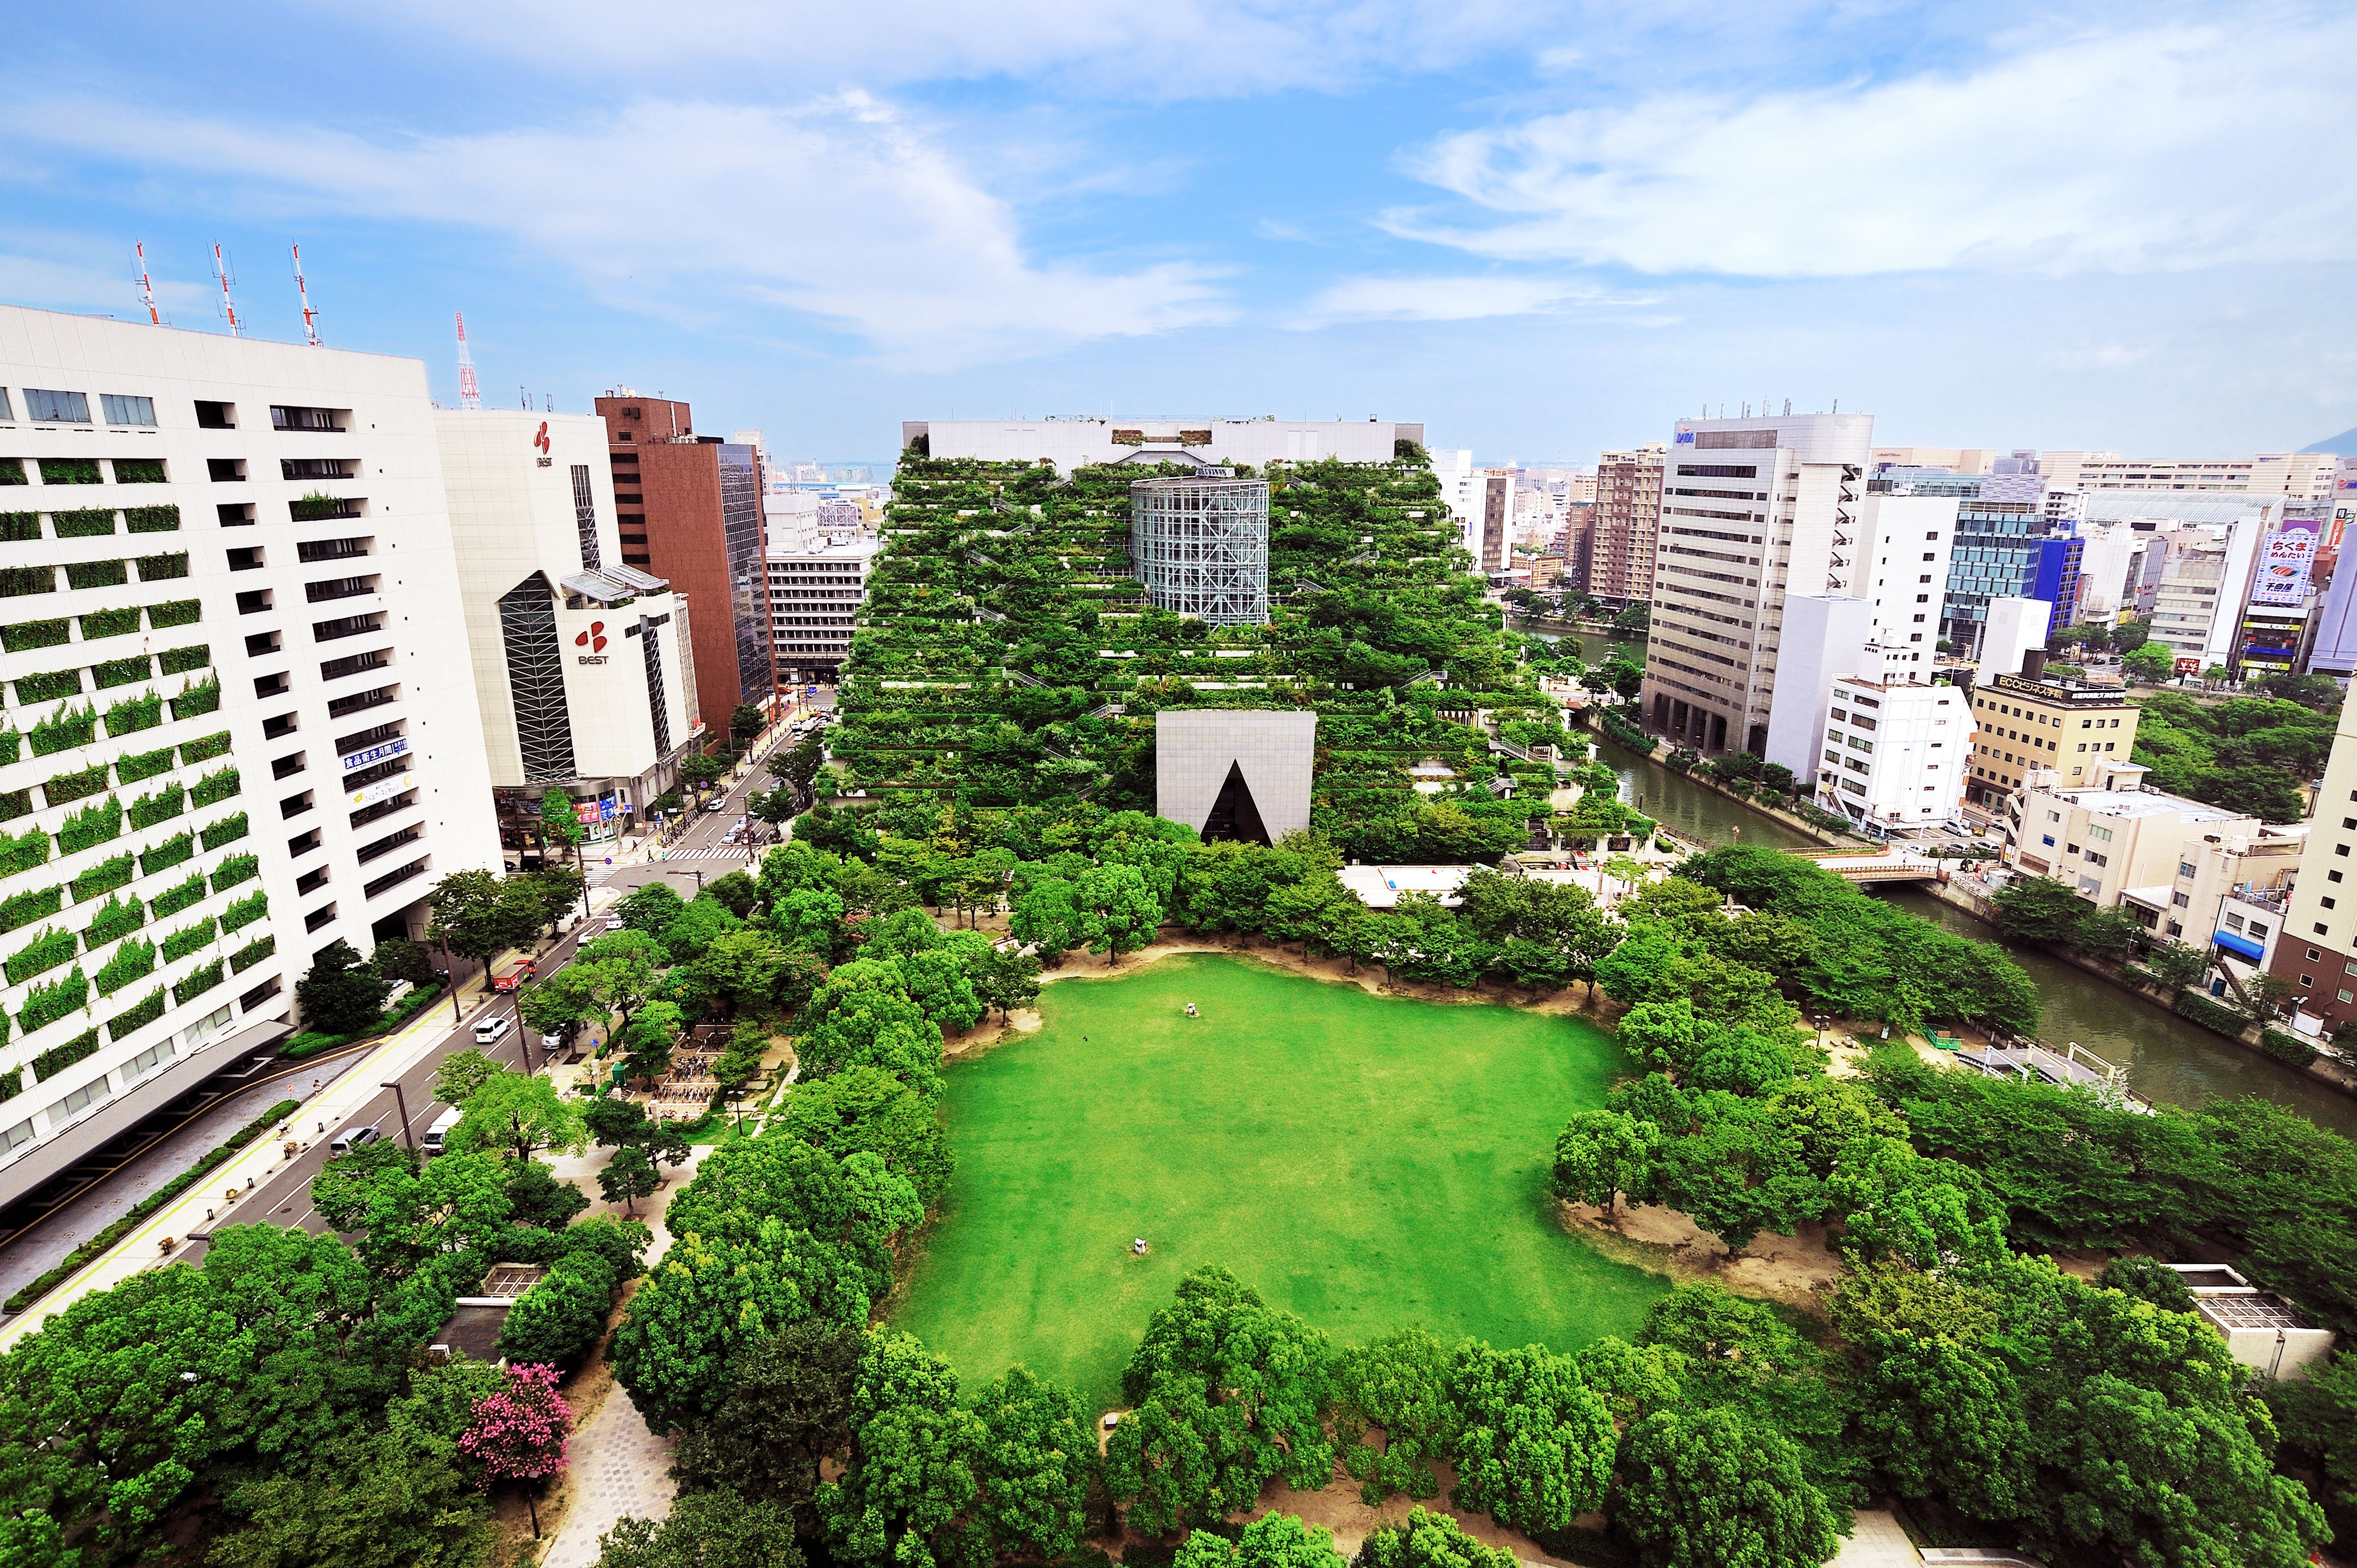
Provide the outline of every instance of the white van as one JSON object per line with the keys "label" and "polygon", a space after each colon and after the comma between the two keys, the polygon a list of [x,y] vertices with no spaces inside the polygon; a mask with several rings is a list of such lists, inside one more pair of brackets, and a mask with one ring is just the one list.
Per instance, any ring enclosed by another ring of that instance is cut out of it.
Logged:
{"label": "white van", "polygon": [[425,1134],[421,1144],[424,1154],[429,1156],[444,1152],[447,1134],[462,1120],[463,1112],[460,1107],[451,1106],[443,1111]]}
{"label": "white van", "polygon": [[514,1027],[512,1016],[502,1014],[480,1021],[474,1026],[474,1041],[479,1046],[495,1044]]}

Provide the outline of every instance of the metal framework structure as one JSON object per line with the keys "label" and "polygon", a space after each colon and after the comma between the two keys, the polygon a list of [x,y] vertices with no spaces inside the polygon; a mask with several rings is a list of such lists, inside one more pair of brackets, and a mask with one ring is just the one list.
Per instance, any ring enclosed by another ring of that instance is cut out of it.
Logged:
{"label": "metal framework structure", "polygon": [[1269,489],[1262,480],[1201,477],[1139,480],[1132,483],[1131,553],[1135,570],[1154,607],[1215,625],[1255,625],[1268,623]]}
{"label": "metal framework structure", "polygon": [[575,778],[576,766],[553,591],[544,578],[535,572],[497,600],[522,761],[527,781],[548,782]]}

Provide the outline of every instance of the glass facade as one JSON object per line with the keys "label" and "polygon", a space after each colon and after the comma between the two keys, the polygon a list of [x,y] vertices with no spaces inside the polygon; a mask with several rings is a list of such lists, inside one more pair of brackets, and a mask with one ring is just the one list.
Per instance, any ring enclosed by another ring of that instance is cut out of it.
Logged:
{"label": "glass facade", "polygon": [[[724,531],[727,557],[739,702],[766,703],[773,688],[769,623],[768,585],[761,521],[759,472],[751,446],[723,443],[716,446]],[[726,714],[716,722],[725,727]]]}
{"label": "glass facade", "polygon": [[588,465],[571,465],[571,484],[576,510],[581,564],[587,569],[597,570],[602,567],[597,534],[593,489]]}
{"label": "glass facade", "polygon": [[546,580],[535,572],[498,600],[521,757],[527,781],[548,782],[572,779],[576,769],[554,595]]}

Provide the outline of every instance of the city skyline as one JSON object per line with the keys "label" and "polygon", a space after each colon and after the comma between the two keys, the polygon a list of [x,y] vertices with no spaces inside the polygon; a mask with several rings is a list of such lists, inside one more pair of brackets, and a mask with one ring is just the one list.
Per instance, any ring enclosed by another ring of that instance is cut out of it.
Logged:
{"label": "city skyline", "polygon": [[74,15],[29,20],[13,106],[0,300],[143,318],[132,274],[136,242],[176,325],[221,331],[210,246],[224,245],[251,336],[303,339],[287,246],[297,242],[327,343],[424,359],[437,399],[457,403],[451,313],[464,310],[488,404],[578,411],[619,383],[698,403],[714,429],[762,428],[780,456],[884,460],[900,419],[1174,410],[1426,422],[1434,443],[1496,459],[1587,461],[1725,404],[1874,412],[1890,442],[2207,455],[2296,449],[2357,425],[2357,355],[2348,351],[2357,186],[2331,155],[2357,128],[2357,103],[2279,69],[2357,41],[2357,19],[2295,7],[1796,7],[1712,24],[1565,7],[1303,7],[1279,16],[1216,3],[1118,17],[1029,5],[988,19],[914,3],[846,20],[713,6],[651,29],[612,6],[476,10],[436,4],[340,16],[254,5],[231,28],[159,10],[140,20],[141,51]]}

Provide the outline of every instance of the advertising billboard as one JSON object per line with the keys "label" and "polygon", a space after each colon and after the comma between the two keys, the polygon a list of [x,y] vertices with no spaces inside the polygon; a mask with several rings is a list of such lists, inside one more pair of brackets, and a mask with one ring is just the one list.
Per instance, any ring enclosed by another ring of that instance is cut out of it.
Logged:
{"label": "advertising billboard", "polygon": [[2323,526],[2318,519],[2287,518],[2271,529],[2262,545],[2250,601],[2253,606],[2291,608],[2305,603]]}

